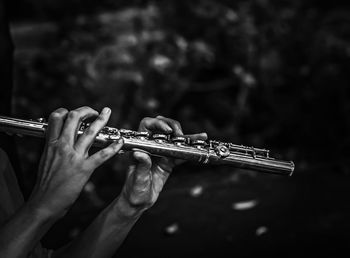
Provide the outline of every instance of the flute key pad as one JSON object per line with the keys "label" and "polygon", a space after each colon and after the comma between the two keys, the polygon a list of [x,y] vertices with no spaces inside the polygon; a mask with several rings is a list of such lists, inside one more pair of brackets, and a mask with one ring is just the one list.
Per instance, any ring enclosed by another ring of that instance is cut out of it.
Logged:
{"label": "flute key pad", "polygon": [[183,145],[187,142],[187,138],[180,136],[176,136],[178,137],[172,137],[171,140],[174,144],[179,146]]}
{"label": "flute key pad", "polygon": [[153,134],[152,137],[155,141],[159,143],[163,143],[168,140],[168,136],[164,134]]}
{"label": "flute key pad", "polygon": [[196,148],[201,149],[205,149],[203,148],[207,145],[206,141],[202,140],[195,140],[191,142],[191,145],[195,147]]}

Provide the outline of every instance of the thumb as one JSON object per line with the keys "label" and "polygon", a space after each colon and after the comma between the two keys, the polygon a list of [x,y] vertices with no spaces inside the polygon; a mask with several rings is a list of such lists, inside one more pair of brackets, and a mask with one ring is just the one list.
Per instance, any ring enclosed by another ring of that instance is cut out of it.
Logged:
{"label": "thumb", "polygon": [[133,178],[134,180],[134,185],[139,191],[143,188],[148,186],[151,181],[152,174],[151,173],[152,162],[150,156],[144,152],[136,151],[133,154],[134,160],[135,158],[136,164]]}

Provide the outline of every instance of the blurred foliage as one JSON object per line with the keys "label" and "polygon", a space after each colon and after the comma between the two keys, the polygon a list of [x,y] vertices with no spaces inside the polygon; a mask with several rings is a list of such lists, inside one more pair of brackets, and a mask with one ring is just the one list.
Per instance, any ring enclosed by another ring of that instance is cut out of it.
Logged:
{"label": "blurred foliage", "polygon": [[[20,2],[23,8],[14,8],[12,31],[16,46],[15,63],[15,116],[31,118],[46,117],[55,109],[61,107],[72,109],[85,104],[99,110],[105,105],[113,109],[110,126],[136,129],[139,122],[143,117],[161,114],[179,120],[186,133],[208,132],[210,138],[259,147],[271,148],[273,154],[296,161],[297,173],[302,173],[312,168],[335,166],[342,173],[348,173],[346,150],[349,146],[349,121],[350,101],[348,68],[350,64],[350,11],[347,6],[329,2],[292,0],[277,1],[261,0],[216,1],[212,0],[178,1],[99,1],[99,5],[92,1],[42,1],[25,0]],[[99,204],[98,196],[105,200],[114,198],[116,189],[122,182],[122,174],[125,170],[125,163],[118,158],[119,162],[111,162],[107,165],[121,173],[107,172],[94,174],[93,182],[98,186],[99,196],[94,195],[94,184],[89,185],[84,198],[91,198],[72,211],[84,214],[90,203]],[[21,138],[20,149],[28,189],[32,184],[36,168],[41,149],[35,140]],[[88,221],[85,216],[79,218]]]}
{"label": "blurred foliage", "polygon": [[[64,107],[71,109],[85,105],[101,110],[103,106],[110,106],[113,111],[109,126],[136,129],[139,122],[145,116],[165,115],[180,121],[186,133],[207,132],[210,138],[252,146],[270,148],[274,156],[294,160],[299,173],[311,167],[335,167],[343,173],[348,173],[346,150],[349,145],[349,79],[348,72],[350,52],[350,10],[342,5],[318,2],[257,0],[242,1],[208,0],[182,1],[103,1],[98,5],[90,1],[35,1],[28,0],[18,2],[24,8],[13,8],[13,21],[12,31],[16,46],[15,63],[15,115],[28,118],[47,117],[55,108]],[[25,171],[31,170],[35,171],[42,146],[33,152],[34,143],[30,142],[20,149]],[[125,160],[120,159],[111,165],[116,171],[116,182],[120,182],[126,165]],[[108,182],[109,174],[96,179]],[[28,185],[32,185],[33,180],[27,179]]]}
{"label": "blurred foliage", "polygon": [[348,130],[349,92],[347,70],[350,53],[349,37],[350,29],[349,10],[340,6],[329,7],[297,1],[278,1],[258,0],[229,2],[205,0],[191,1],[132,1],[115,3],[105,0],[97,8],[95,3],[76,1],[27,1],[21,3],[32,10],[31,14],[13,14],[18,21],[12,28],[17,47],[16,58],[16,114],[31,117],[47,115],[54,109],[62,106],[70,108],[86,105],[99,109],[109,105],[113,110],[112,124],[118,127],[128,127],[135,128],[142,117],[160,114],[178,119],[187,132],[206,131],[211,137],[256,146],[268,146],[285,157],[307,162],[327,158],[342,159],[345,146],[349,143]]}

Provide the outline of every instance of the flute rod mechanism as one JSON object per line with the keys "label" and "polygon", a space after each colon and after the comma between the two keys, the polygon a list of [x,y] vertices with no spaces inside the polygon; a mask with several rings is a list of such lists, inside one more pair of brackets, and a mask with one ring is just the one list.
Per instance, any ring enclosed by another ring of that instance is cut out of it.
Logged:
{"label": "flute rod mechanism", "polygon": [[[122,137],[124,141],[123,150],[129,151],[137,149],[145,151],[151,155],[168,157],[206,164],[220,164],[231,165],[235,167],[254,170],[254,171],[263,172],[281,175],[287,175],[291,176],[295,167],[293,162],[272,158],[269,150],[251,147],[230,143],[211,140],[207,141],[198,140],[192,141],[188,138],[179,136],[175,137],[170,135],[162,134],[154,134],[152,135],[147,132],[141,132],[125,129],[119,129],[111,127],[104,127],[97,136],[93,145],[96,147],[104,147]],[[0,131],[12,134],[26,135],[43,138],[45,135],[47,124],[43,119],[31,120],[27,120],[10,117],[0,116]],[[90,124],[82,123],[77,134],[82,134]]]}

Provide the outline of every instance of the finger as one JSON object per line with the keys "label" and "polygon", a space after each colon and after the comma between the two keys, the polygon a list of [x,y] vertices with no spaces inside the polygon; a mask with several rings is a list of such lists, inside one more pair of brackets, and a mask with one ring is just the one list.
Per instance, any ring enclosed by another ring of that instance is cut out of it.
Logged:
{"label": "finger", "polygon": [[135,165],[130,165],[126,173],[126,178],[129,178],[132,174],[134,170],[135,172]]}
{"label": "finger", "polygon": [[[48,156],[47,152],[48,150],[48,146],[47,143],[44,147],[44,150],[40,159],[39,168],[37,177],[35,186],[34,187],[33,192],[34,192],[38,189],[39,183],[45,175],[44,173],[46,172],[45,168],[47,165],[48,161],[47,156]],[[51,159],[50,160],[51,162]]]}
{"label": "finger", "polygon": [[175,165],[175,160],[173,159],[168,158],[164,157],[163,157],[156,159],[156,160],[153,164],[152,170],[167,177],[168,176],[169,176],[173,169]]}
{"label": "finger", "polygon": [[151,173],[152,161],[149,155],[143,152],[137,151],[133,152],[133,156],[137,162],[136,167],[134,173],[134,189],[138,191],[141,191],[148,187],[151,181],[151,178],[152,174]]}
{"label": "finger", "polygon": [[168,125],[172,128],[173,132],[174,135],[177,136],[183,135],[183,131],[180,123],[177,121],[173,119],[168,118],[161,116],[157,116],[156,118],[167,123],[167,125]]}
{"label": "finger", "polygon": [[75,145],[75,149],[84,153],[87,153],[90,147],[94,141],[96,137],[99,132],[107,123],[111,114],[111,109],[105,107],[95,120],[94,122],[90,124],[90,125],[78,139]]}
{"label": "finger", "polygon": [[152,171],[154,171],[153,176],[153,181],[155,182],[153,185],[154,189],[157,193],[161,192],[161,191],[163,187],[170,175],[169,171],[162,168],[161,166],[157,165],[152,168]]}
{"label": "finger", "polygon": [[[120,151],[122,147],[124,142],[122,138],[117,141],[114,142],[107,147],[97,152],[92,155],[87,159],[87,163],[89,167],[94,169],[100,166],[101,165]],[[91,171],[91,169],[88,170]]]}
{"label": "finger", "polygon": [[172,133],[173,130],[172,129],[165,121],[158,119],[154,118],[150,118],[146,117],[147,118],[142,119],[140,123],[139,130],[140,131],[145,131],[155,133],[155,132],[159,132]]}
{"label": "finger", "polygon": [[176,160],[163,157],[161,158],[155,158],[153,163],[151,171],[152,171],[152,177],[153,185],[152,183],[153,188],[156,193],[160,193],[162,189],[170,175],[175,165]]}
{"label": "finger", "polygon": [[68,110],[63,108],[59,108],[50,114],[48,122],[48,127],[46,131],[46,141],[48,142],[52,142],[58,139],[61,133],[64,122],[68,113]]}
{"label": "finger", "polygon": [[[158,159],[156,159],[156,162],[160,169],[161,169],[169,173],[171,173],[172,169],[176,166],[182,164],[186,162],[186,160],[177,159],[163,158],[165,157]],[[188,138],[192,141],[199,140],[204,140],[204,141],[208,139],[207,133],[197,133],[199,134],[194,134],[184,135],[182,136]]]}
{"label": "finger", "polygon": [[205,133],[192,134],[186,135],[184,135],[184,137],[189,138],[193,141],[198,140],[207,140],[208,138],[207,133],[203,132]]}
{"label": "finger", "polygon": [[82,107],[71,111],[67,114],[67,118],[64,124],[62,134],[63,139],[69,143],[69,144],[73,145],[75,139],[79,124],[85,119],[89,117],[96,116],[98,115],[98,112],[89,107]]}

